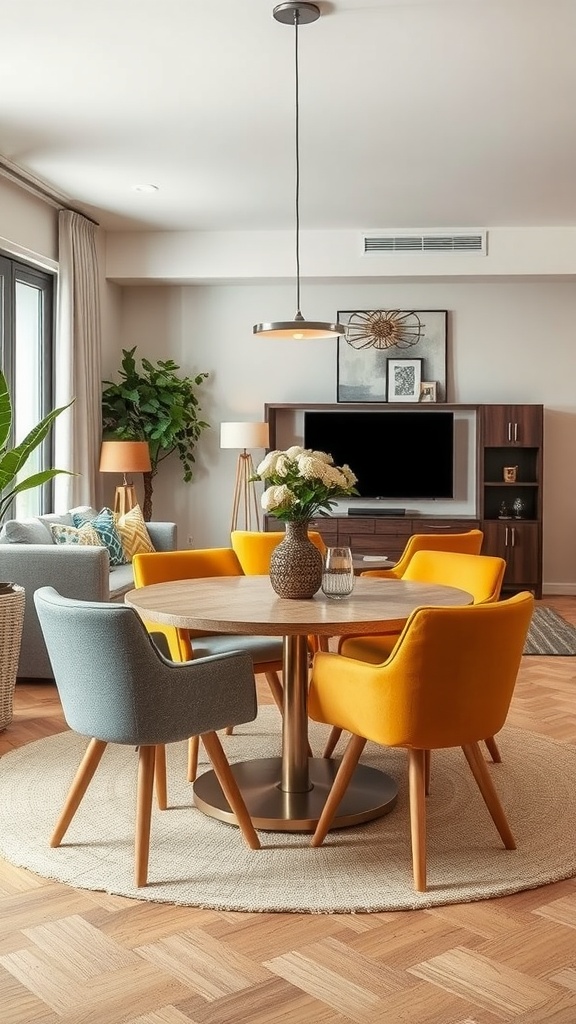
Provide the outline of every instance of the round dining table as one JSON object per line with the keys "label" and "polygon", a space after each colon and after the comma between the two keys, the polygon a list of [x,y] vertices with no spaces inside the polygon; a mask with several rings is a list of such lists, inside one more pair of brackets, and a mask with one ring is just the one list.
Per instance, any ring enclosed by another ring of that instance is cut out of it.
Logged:
{"label": "round dining table", "polygon": [[[309,671],[309,635],[324,637],[373,634],[400,631],[412,611],[419,606],[454,606],[472,604],[471,594],[452,587],[393,579],[357,578],[352,594],[342,600],[329,599],[320,591],[310,600],[281,599],[273,590],[268,576],[234,576],[163,582],[135,589],[125,594],[125,602],[134,608],[143,620],[208,633],[281,636],[283,640],[283,707],[281,756],[260,758],[233,763],[232,770],[256,828],[274,831],[314,831],[339,765],[338,759],[309,757],[307,702]],[[355,825],[386,814],[396,803],[398,788],[394,778],[374,768],[359,764],[334,819],[333,828]],[[212,770],[195,779],[194,790],[195,804],[207,814],[235,825],[235,819]]]}

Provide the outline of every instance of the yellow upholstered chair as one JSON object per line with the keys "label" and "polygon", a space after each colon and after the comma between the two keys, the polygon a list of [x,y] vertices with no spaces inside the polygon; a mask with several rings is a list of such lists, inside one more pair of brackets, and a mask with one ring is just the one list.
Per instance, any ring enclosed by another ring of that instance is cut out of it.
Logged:
{"label": "yellow upholstered chair", "polygon": [[[264,674],[277,705],[282,712],[283,692],[278,673],[282,671],[282,639],[274,637],[218,634],[208,634],[150,622],[145,624],[150,632],[165,634],[172,659],[177,662],[238,650],[250,653],[253,661],[255,674]],[[134,582],[136,587],[177,580],[243,575],[242,568],[234,551],[230,548],[212,548],[138,554],[133,557]],[[192,782],[196,775],[198,751],[198,737],[193,737],[189,745],[188,777]],[[161,806],[165,798],[165,794],[159,793],[158,799]]]}
{"label": "yellow upholstered chair", "polygon": [[414,554],[420,550],[430,550],[451,551],[469,554],[480,554],[483,538],[483,532],[477,529],[461,533],[414,534],[409,539],[402,554],[394,567],[389,569],[364,571],[361,575],[388,578],[402,578]]}
{"label": "yellow upholstered chair", "polygon": [[[499,599],[506,563],[502,558],[495,556],[465,554],[457,552],[418,550],[413,556],[402,579],[455,587],[472,594],[474,604],[493,602]],[[341,655],[375,664],[379,664],[388,658],[401,634],[394,632],[375,636],[349,636],[340,640],[338,650]],[[342,732],[335,728],[331,732],[323,753],[324,757],[330,757]],[[490,736],[484,740],[494,761],[499,762],[500,756],[494,736]]]}
{"label": "yellow upholstered chair", "polygon": [[312,840],[312,846],[321,846],[367,740],[408,750],[411,836],[414,884],[417,891],[426,891],[426,753],[431,750],[461,746],[506,849],[515,849],[514,839],[478,744],[487,735],[497,734],[506,720],[534,604],[533,596],[526,591],[503,601],[462,607],[419,608],[411,614],[390,657],[379,666],[320,651],[315,657],[309,693],[309,715],[315,721],[337,726],[352,733]]}
{"label": "yellow upholstered chair", "polygon": [[[231,534],[231,545],[237,556],[245,575],[267,575],[269,571],[270,559],[273,551],[285,537],[284,531],[277,531],[263,532],[234,530]],[[308,536],[323,555],[326,550],[326,546],[319,532],[315,531],[309,531]]]}

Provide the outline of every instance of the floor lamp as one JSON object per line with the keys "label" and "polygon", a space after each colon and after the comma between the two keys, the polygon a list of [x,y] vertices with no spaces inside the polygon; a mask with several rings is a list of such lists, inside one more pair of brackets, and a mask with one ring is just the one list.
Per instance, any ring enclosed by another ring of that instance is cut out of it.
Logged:
{"label": "floor lamp", "polygon": [[122,515],[138,504],[134,484],[127,481],[126,474],[140,472],[145,473],[151,470],[149,446],[147,441],[102,441],[99,468],[100,472],[123,473],[123,484],[116,487],[114,509],[115,514]]}
{"label": "floor lamp", "polygon": [[[220,429],[220,447],[224,449],[241,449],[237,462],[231,521],[231,532],[237,529],[254,530],[258,532],[261,528],[260,513],[255,486],[248,481],[255,473],[252,457],[248,449],[267,448],[269,443],[269,426],[267,422],[222,422]],[[243,516],[241,521],[241,511]]]}

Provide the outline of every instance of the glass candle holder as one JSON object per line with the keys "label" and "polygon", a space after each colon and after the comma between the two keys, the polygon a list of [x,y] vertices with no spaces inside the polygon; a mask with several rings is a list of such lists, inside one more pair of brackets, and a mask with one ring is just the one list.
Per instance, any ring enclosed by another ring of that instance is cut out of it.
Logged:
{"label": "glass candle holder", "polygon": [[355,581],[353,559],[351,549],[347,547],[328,547],[325,553],[321,588],[326,597],[333,599],[343,599],[352,593]]}

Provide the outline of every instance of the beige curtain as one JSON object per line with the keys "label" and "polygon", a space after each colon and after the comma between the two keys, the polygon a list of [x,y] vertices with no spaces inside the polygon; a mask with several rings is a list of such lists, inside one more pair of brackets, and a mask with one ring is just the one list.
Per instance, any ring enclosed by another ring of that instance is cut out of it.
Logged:
{"label": "beige curtain", "polygon": [[57,308],[55,356],[55,406],[65,405],[74,397],[74,406],[55,421],[54,430],[55,449],[54,466],[72,471],[75,475],[60,475],[55,478],[54,511],[61,512],[81,504],[98,505],[100,490],[100,481],[98,470],[101,435],[101,341],[100,304],[96,240],[97,225],[75,212],[62,210],[59,214],[59,274]]}

